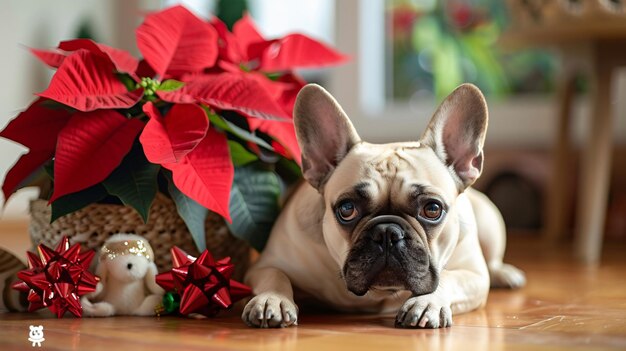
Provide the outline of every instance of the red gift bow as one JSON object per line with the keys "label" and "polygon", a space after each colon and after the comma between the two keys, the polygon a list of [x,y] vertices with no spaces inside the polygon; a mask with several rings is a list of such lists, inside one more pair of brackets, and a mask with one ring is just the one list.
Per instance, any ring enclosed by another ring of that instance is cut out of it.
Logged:
{"label": "red gift bow", "polygon": [[192,313],[198,313],[209,317],[217,314],[219,310],[231,307],[233,303],[251,294],[250,287],[231,279],[235,267],[228,257],[215,261],[209,251],[205,250],[197,259],[189,255],[175,245],[171,250],[173,268],[170,272],[162,273],[156,276],[156,282],[167,291],[176,291],[181,295],[180,308],[180,313],[186,315]]}
{"label": "red gift bow", "polygon": [[23,281],[14,283],[12,287],[17,290],[28,293],[29,307],[27,311],[31,312],[46,307],[60,318],[68,311],[77,317],[82,317],[82,308],[80,302],[80,296],[95,291],[99,278],[87,270],[95,254],[93,250],[81,251],[79,243],[70,246],[68,238],[64,236],[54,250],[42,244],[38,246],[39,256],[31,252],[27,252],[29,268],[18,272],[17,277]]}

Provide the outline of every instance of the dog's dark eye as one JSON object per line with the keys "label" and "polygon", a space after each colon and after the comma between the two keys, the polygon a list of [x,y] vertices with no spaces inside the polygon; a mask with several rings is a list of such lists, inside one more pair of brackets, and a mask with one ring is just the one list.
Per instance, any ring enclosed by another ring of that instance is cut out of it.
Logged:
{"label": "dog's dark eye", "polygon": [[343,222],[348,222],[354,219],[358,216],[358,211],[353,203],[349,201],[347,201],[342,203],[337,207],[336,214],[337,212],[337,217]]}
{"label": "dog's dark eye", "polygon": [[442,207],[438,202],[434,201],[431,201],[427,203],[422,207],[420,215],[424,218],[431,221],[435,221],[439,219],[441,217],[442,213],[443,212]]}

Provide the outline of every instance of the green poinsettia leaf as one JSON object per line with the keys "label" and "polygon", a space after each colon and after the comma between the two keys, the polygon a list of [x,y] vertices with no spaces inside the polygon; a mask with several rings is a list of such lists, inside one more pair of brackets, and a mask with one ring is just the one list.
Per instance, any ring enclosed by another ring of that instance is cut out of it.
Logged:
{"label": "green poinsettia leaf", "polygon": [[52,110],[64,109],[70,111],[75,111],[75,110],[65,105],[60,103],[53,100],[45,100],[41,102],[41,106]]}
{"label": "green poinsettia leaf", "polygon": [[251,246],[260,251],[264,248],[275,220],[279,213],[279,205],[280,185],[278,177],[274,172],[266,170],[253,164],[243,167],[236,168],[230,200],[230,212],[233,219],[232,224],[228,224],[230,231],[236,236],[249,242]]}
{"label": "green poinsettia leaf", "polygon": [[79,210],[93,203],[103,200],[108,195],[107,191],[102,184],[97,184],[81,191],[69,194],[56,199],[51,205],[51,223],[55,221],[59,218],[68,214]]}
{"label": "green poinsettia leaf", "polygon": [[44,165],[43,167],[46,174],[51,180],[54,180],[54,161],[50,161],[50,162]]}
{"label": "green poinsettia leaf", "polygon": [[149,211],[157,192],[157,175],[161,166],[150,163],[146,158],[140,145],[136,144],[122,162],[102,184],[109,194],[117,196],[121,200],[123,204],[134,208],[142,218],[145,223],[148,221]]}
{"label": "green poinsettia leaf", "polygon": [[180,191],[174,184],[172,178],[171,173],[166,173],[166,177],[168,180],[168,188],[170,195],[176,206],[179,215],[185,223],[200,253],[206,249],[205,228],[205,221],[208,214],[208,209],[198,203]]}
{"label": "green poinsettia leaf", "polygon": [[239,143],[234,141],[229,140],[228,143],[230,151],[231,158],[235,167],[239,167],[244,166],[259,159],[255,154],[250,152],[243,146]]}
{"label": "green poinsettia leaf", "polygon": [[185,83],[182,82],[174,79],[169,79],[162,82],[157,89],[157,91],[174,91],[179,89],[183,87]]}
{"label": "green poinsettia leaf", "polygon": [[225,131],[229,132],[243,140],[250,141],[262,147],[272,151],[274,150],[270,144],[253,133],[252,133],[217,115],[216,115],[209,110],[205,108],[209,117],[210,122],[215,126]]}
{"label": "green poinsettia leaf", "polygon": [[295,161],[284,158],[280,158],[276,165],[277,172],[284,181],[288,184],[292,184],[298,182],[302,177],[302,172],[300,167]]}
{"label": "green poinsettia leaf", "polygon": [[203,106],[212,125],[224,131],[230,131],[230,127],[229,126],[223,118],[211,112],[212,111],[204,106]]}
{"label": "green poinsettia leaf", "polygon": [[122,82],[128,91],[133,91],[137,88],[137,84],[133,78],[128,74],[124,73],[117,73],[116,75],[118,79]]}

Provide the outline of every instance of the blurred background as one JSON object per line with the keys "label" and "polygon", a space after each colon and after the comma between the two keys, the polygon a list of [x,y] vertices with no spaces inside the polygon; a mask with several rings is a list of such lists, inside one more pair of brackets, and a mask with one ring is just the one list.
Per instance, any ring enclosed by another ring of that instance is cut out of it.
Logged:
{"label": "blurred background", "polygon": [[[485,171],[477,187],[487,193],[501,209],[513,235],[537,236],[544,234],[551,215],[549,197],[554,178],[554,152],[560,130],[571,149],[560,155],[565,176],[559,184],[569,196],[562,206],[563,225],[556,237],[572,237],[574,230],[580,153],[594,122],[590,92],[593,79],[588,75],[574,75],[569,86],[572,107],[564,129],[559,127],[559,86],[565,60],[571,52],[560,50],[559,37],[534,43],[539,28],[547,23],[585,24],[589,15],[598,23],[598,11],[623,20],[624,5],[618,0],[525,1],[475,0],[272,0],[112,0],[108,1],[88,0],[3,0],[0,4],[0,65],[3,71],[3,82],[0,86],[0,128],[33,100],[33,93],[43,91],[53,73],[29,54],[27,47],[54,48],[59,41],[77,37],[85,37],[138,54],[133,31],[148,11],[182,2],[199,15],[208,18],[216,14],[231,24],[245,11],[251,12],[264,36],[271,38],[293,32],[302,32],[331,44],[353,58],[346,66],[326,70],[302,72],[307,79],[324,85],[337,97],[365,140],[380,142],[418,139],[439,102],[459,84],[471,81],[485,91],[490,108],[490,124],[487,138]],[[612,240],[626,241],[626,98],[626,79],[618,69],[610,84],[614,91],[609,99],[612,109],[612,149],[604,235]],[[36,196],[35,190],[24,189],[6,204],[0,224],[21,226],[28,215],[28,200]],[[0,180],[25,149],[2,138],[0,142]],[[524,32],[534,30],[535,37],[524,37]],[[568,46],[577,41],[569,35]]]}

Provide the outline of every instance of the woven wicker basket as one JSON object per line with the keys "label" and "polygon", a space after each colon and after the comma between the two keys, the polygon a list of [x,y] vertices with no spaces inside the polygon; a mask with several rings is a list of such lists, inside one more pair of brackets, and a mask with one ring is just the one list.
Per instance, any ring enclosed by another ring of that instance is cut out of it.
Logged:
{"label": "woven wicker basket", "polygon": [[[199,253],[183,221],[179,216],[172,200],[159,192],[150,210],[149,221],[147,225],[132,208],[120,205],[100,204],[93,204],[58,219],[50,224],[51,209],[45,200],[35,200],[30,203],[31,219],[29,230],[32,242],[35,246],[41,243],[52,247],[57,244],[62,236],[68,236],[71,243],[79,243],[88,248],[98,251],[104,241],[114,234],[121,233],[133,233],[144,237],[150,242],[155,254],[155,261],[160,271],[169,270],[171,266],[170,248],[175,245],[192,255],[197,257]],[[248,244],[232,235],[219,215],[209,212],[206,221],[206,246],[215,258],[230,256],[236,267],[234,278],[240,279],[249,265],[250,249]]]}

